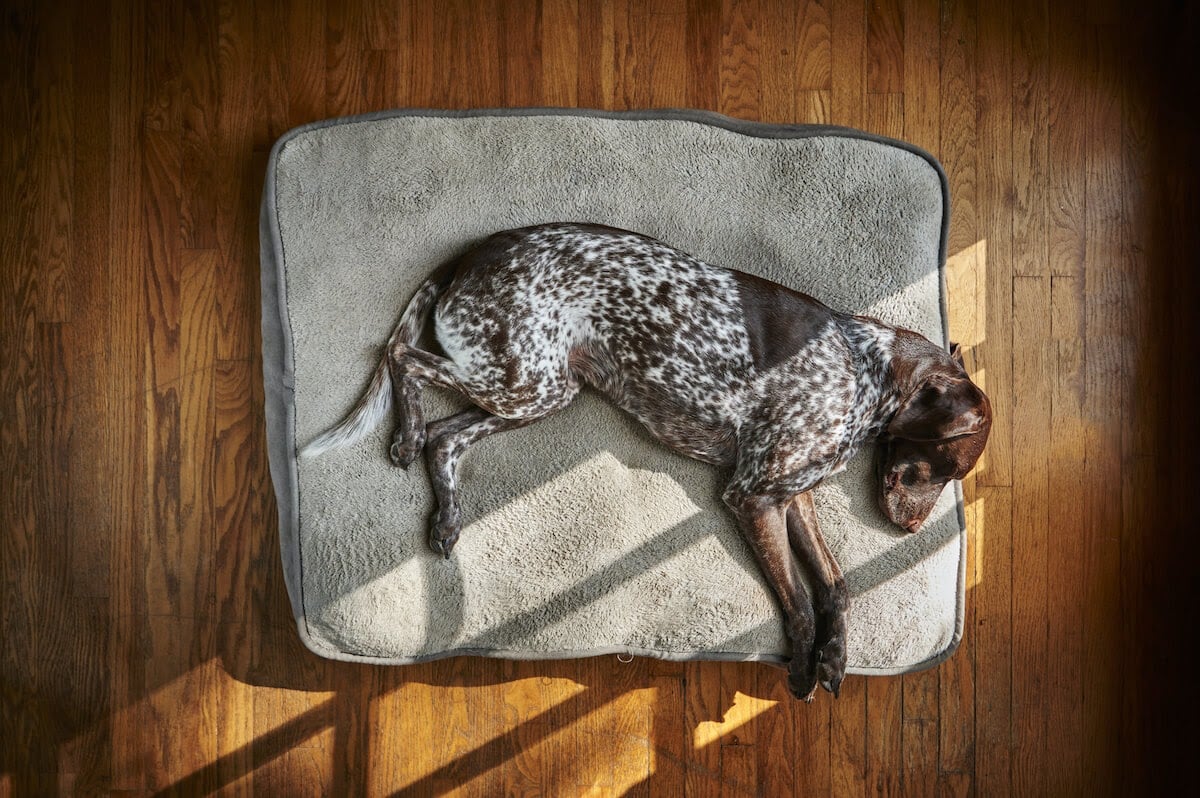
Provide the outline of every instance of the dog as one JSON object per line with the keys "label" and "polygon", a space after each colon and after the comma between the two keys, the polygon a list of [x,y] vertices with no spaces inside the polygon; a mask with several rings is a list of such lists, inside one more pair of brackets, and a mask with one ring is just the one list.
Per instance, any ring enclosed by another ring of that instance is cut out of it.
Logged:
{"label": "dog", "polygon": [[[811,702],[819,685],[837,697],[845,672],[848,593],[843,577],[820,532],[810,490],[841,469],[866,441],[877,441],[878,503],[889,520],[910,533],[919,530],[946,484],[967,474],[983,451],[992,424],[989,400],[966,374],[957,346],[949,352],[911,331],[830,309],[816,299],[747,273],[711,265],[642,234],[591,224],[553,223],[496,233],[434,272],[408,303],[366,391],[346,418],[305,447],[305,457],[359,441],[394,410],[396,427],[389,452],[391,462],[406,469],[424,451],[437,506],[431,522],[430,545],[448,558],[463,528],[455,469],[466,448],[486,436],[525,426],[565,408],[585,384],[594,387],[639,420],[652,434],[676,452],[732,471],[723,497],[779,601],[793,653],[788,665],[788,687],[798,697]],[[426,425],[419,398],[427,383],[453,389],[469,399],[473,407]],[[442,355],[415,346],[431,312]],[[802,566],[811,576],[811,597],[800,578]]]}

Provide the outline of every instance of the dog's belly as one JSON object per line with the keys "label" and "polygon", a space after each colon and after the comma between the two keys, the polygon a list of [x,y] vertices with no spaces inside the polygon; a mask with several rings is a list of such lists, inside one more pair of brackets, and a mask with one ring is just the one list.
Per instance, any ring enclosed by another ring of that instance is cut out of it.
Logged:
{"label": "dog's belly", "polygon": [[736,460],[736,429],[731,419],[723,419],[696,413],[694,408],[689,409],[673,407],[671,402],[662,398],[626,391],[620,398],[618,405],[635,417],[660,441],[678,453],[705,462],[723,466],[733,466]]}

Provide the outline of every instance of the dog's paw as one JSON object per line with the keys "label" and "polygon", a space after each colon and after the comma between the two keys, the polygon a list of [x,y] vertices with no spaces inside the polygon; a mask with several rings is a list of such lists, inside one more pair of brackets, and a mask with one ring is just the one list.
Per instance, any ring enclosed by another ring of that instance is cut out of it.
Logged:
{"label": "dog's paw", "polygon": [[835,635],[816,651],[815,660],[816,680],[822,688],[838,697],[840,690],[840,686],[845,676],[846,664],[846,648],[844,635]]}
{"label": "dog's paw", "polygon": [[789,664],[787,681],[790,692],[797,698],[809,703],[813,701],[817,688],[817,676],[813,665],[812,656],[794,656]]}
{"label": "dog's paw", "polygon": [[425,437],[422,431],[422,434],[405,438],[397,434],[394,438],[389,450],[389,456],[393,465],[406,469],[421,455],[425,444]]}
{"label": "dog's paw", "polygon": [[460,536],[462,523],[458,513],[444,513],[440,510],[435,513],[430,530],[430,547],[437,553],[448,559]]}

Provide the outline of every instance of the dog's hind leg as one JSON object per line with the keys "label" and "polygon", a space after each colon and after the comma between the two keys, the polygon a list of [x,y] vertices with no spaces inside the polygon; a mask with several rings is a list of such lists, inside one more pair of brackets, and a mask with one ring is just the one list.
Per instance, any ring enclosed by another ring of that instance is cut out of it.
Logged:
{"label": "dog's hind leg", "polygon": [[392,344],[387,354],[388,365],[393,391],[396,426],[389,452],[392,463],[406,469],[419,455],[426,443],[426,427],[420,400],[421,390],[427,382],[467,393],[462,381],[459,367],[452,361],[410,346],[402,342]]}
{"label": "dog's hind leg", "polygon": [[459,459],[470,445],[492,434],[525,426],[545,416],[516,419],[501,418],[475,406],[453,416],[431,423],[427,431],[428,445],[426,452],[430,478],[437,503],[437,509],[432,520],[430,539],[431,548],[448,558],[461,533],[462,517],[457,488],[457,467]]}

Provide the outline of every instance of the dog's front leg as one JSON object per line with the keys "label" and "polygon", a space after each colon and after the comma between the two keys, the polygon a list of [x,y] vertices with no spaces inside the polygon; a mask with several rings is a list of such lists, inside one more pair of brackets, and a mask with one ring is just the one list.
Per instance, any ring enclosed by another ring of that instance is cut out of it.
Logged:
{"label": "dog's front leg", "polygon": [[804,492],[794,497],[786,509],[787,530],[791,546],[798,556],[805,560],[812,581],[814,605],[817,624],[814,651],[814,662],[818,683],[836,697],[845,674],[846,660],[846,613],[849,603],[849,596],[841,570],[829,549],[820,531],[811,492]]}
{"label": "dog's front leg", "polygon": [[726,499],[768,582],[778,597],[785,618],[785,630],[793,646],[792,659],[789,665],[789,689],[799,698],[811,701],[816,690],[817,682],[813,653],[815,627],[813,606],[801,580],[799,567],[788,540],[787,503],[764,496],[739,497],[726,494]]}

